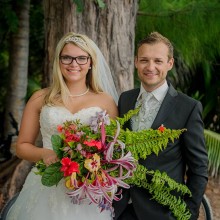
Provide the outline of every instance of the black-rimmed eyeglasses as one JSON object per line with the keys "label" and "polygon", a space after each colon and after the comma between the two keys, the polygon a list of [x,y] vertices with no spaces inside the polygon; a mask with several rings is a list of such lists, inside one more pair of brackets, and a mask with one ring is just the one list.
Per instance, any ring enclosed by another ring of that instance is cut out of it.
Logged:
{"label": "black-rimmed eyeglasses", "polygon": [[71,64],[73,61],[74,60],[75,60],[77,64],[82,65],[83,65],[87,64],[88,60],[90,57],[91,56],[81,56],[75,57],[64,55],[66,56],[61,56],[59,57],[62,64],[67,65]]}

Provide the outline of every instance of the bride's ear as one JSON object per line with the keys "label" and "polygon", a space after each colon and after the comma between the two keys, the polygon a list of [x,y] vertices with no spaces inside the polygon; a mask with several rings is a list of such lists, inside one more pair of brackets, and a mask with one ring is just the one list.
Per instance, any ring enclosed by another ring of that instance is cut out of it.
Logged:
{"label": "bride's ear", "polygon": [[138,58],[139,57],[135,56],[134,61],[135,66],[137,69],[137,64]]}
{"label": "bride's ear", "polygon": [[93,65],[93,61],[91,56],[90,59],[90,64],[89,69],[92,69]]}

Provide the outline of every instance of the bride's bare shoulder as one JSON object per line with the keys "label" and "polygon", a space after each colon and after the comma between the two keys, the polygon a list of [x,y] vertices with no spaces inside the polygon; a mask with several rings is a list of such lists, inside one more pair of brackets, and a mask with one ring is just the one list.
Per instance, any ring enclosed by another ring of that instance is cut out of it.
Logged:
{"label": "bride's bare shoulder", "polygon": [[29,99],[28,102],[28,104],[35,105],[39,106],[39,107],[43,106],[44,101],[45,97],[46,96],[48,92],[48,88],[43,88],[45,89],[42,89],[35,91]]}
{"label": "bride's bare shoulder", "polygon": [[107,99],[108,102],[110,100],[113,101],[113,97],[107,93],[105,92],[101,92],[97,94],[102,98]]}
{"label": "bride's bare shoulder", "polygon": [[44,99],[48,92],[48,88],[43,88],[45,89],[41,89],[34,92],[30,98],[29,101],[32,101],[36,99]]}
{"label": "bride's bare shoulder", "polygon": [[110,116],[113,118],[119,115],[118,114],[117,106],[112,96],[104,92],[102,92],[97,95],[98,99],[98,102],[102,109],[106,109]]}

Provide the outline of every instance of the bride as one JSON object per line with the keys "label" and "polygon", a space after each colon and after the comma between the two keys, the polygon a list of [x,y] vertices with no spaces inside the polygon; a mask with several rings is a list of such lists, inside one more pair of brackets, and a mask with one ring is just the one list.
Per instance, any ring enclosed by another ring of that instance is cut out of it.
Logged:
{"label": "bride", "polygon": [[[71,32],[62,37],[56,48],[54,64],[53,65],[53,81],[51,87],[35,92],[26,105],[23,115],[16,151],[18,157],[29,161],[36,162],[42,159],[47,166],[58,161],[57,157],[51,146],[51,135],[56,133],[57,126],[67,120],[71,120],[80,119],[82,123],[88,124],[91,116],[95,116],[98,111],[106,110],[110,117],[114,118],[118,115],[116,103],[117,101],[117,93],[115,89],[111,74],[102,54],[93,41],[86,36]],[[10,210],[7,216],[6,220],[64,220],[68,219],[75,220],[85,220],[89,219],[108,220],[112,219],[112,213],[108,210],[100,211],[99,206],[92,204],[88,204],[74,205],[69,197],[66,193],[67,189],[61,180],[57,186],[48,187],[41,184],[41,176],[34,173],[35,169],[34,167],[29,174],[21,191],[16,201]],[[42,135],[43,143],[43,148],[36,147],[34,143],[40,129]]]}

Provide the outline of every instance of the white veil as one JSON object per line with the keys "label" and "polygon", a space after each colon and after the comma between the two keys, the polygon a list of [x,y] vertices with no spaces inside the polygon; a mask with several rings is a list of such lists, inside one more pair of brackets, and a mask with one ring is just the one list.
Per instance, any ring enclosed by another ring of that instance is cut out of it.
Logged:
{"label": "white veil", "polygon": [[112,96],[116,103],[117,105],[119,96],[116,89],[113,79],[110,69],[102,53],[96,44],[91,40],[91,43],[96,53],[97,57],[97,70],[99,74],[98,78],[100,85],[103,90],[104,91]]}

